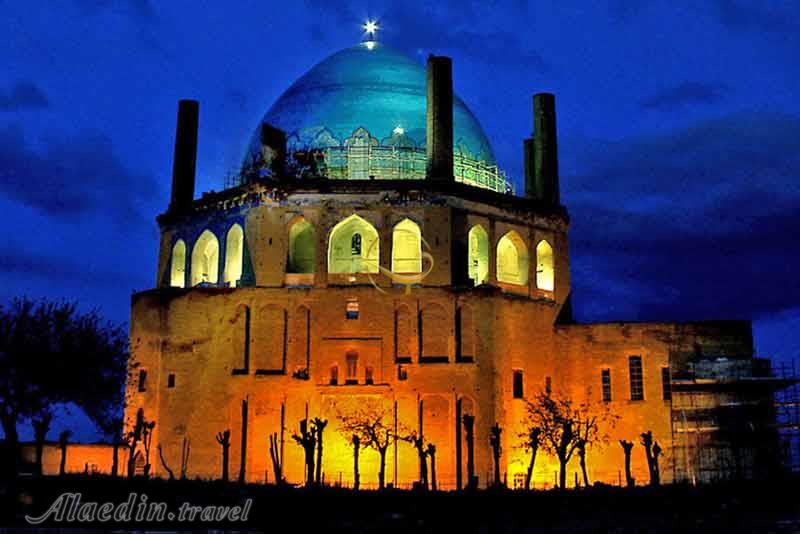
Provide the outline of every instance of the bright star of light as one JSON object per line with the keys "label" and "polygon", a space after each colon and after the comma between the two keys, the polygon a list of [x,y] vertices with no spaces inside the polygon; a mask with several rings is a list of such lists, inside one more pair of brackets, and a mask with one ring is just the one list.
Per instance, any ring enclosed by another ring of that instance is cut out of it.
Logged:
{"label": "bright star of light", "polygon": [[377,21],[372,20],[368,20],[363,26],[363,28],[367,34],[371,35],[369,36],[374,36],[377,31],[379,28]]}

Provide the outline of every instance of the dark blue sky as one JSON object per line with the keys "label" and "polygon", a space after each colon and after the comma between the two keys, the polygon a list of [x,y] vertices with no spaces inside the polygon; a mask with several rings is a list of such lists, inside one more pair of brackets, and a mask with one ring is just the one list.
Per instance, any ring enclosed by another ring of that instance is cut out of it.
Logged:
{"label": "dark blue sky", "polygon": [[379,39],[422,60],[430,53],[453,56],[455,89],[485,127],[500,163],[522,187],[522,139],[531,133],[531,94],[545,90],[557,94],[563,201],[572,214],[571,249],[575,305],[579,320],[660,320],[753,317],[758,354],[786,361],[800,358],[800,287],[797,277],[800,218],[800,73],[800,3],[733,0],[686,1],[396,2],[267,1],[223,2],[124,0],[68,0],[36,3],[0,1],[0,65],[0,209],[5,214],[0,237],[0,299],[22,294],[77,299],[86,307],[97,306],[111,319],[127,322],[130,293],[154,285],[158,234],[154,218],[168,203],[177,99],[188,97],[201,100],[198,190],[221,189],[224,174],[238,164],[256,122],[288,85],[326,55],[360,41],[360,26],[368,16],[381,20]]}

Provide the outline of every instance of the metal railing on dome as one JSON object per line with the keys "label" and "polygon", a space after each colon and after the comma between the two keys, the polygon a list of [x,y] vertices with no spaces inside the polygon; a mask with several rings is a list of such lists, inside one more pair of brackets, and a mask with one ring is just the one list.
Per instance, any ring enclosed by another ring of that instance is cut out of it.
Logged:
{"label": "metal railing on dome", "polygon": [[[330,179],[363,180],[375,179],[398,180],[420,180],[426,178],[426,151],[422,148],[364,144],[355,144],[348,146],[339,146],[291,153],[288,166],[289,174],[299,178],[308,177],[322,177]],[[454,177],[457,182],[502,193],[514,194],[513,185],[502,170],[496,165],[490,165],[480,160],[458,153],[454,153]],[[225,189],[272,175],[270,171],[256,161],[244,167],[239,173],[229,174],[225,180]]]}

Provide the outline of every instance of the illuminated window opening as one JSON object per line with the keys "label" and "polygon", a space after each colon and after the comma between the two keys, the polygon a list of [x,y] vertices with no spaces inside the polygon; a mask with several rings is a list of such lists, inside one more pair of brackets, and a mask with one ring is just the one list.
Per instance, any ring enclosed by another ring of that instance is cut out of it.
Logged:
{"label": "illuminated window opening", "polygon": [[612,399],[611,380],[611,376],[610,369],[603,369],[601,372],[602,398],[603,402],[610,402]]}
{"label": "illuminated window opening", "polygon": [[191,274],[192,286],[204,283],[216,284],[218,282],[219,260],[219,243],[216,236],[208,230],[204,230],[195,243],[192,254],[192,265]]}
{"label": "illuminated window opening", "polygon": [[315,269],[316,249],[316,236],[313,226],[305,220],[301,219],[294,223],[289,230],[289,255],[287,269],[288,273],[309,274],[314,273]]}
{"label": "illuminated window opening", "polygon": [[630,390],[631,400],[644,400],[643,379],[642,360],[641,356],[629,356],[629,368]]}
{"label": "illuminated window opening", "polygon": [[340,222],[332,229],[329,240],[328,249],[328,269],[330,273],[378,273],[380,248],[378,232],[369,222],[354,214]]}
{"label": "illuminated window opening", "polygon": [[365,384],[370,385],[374,384],[374,371],[372,366],[366,366],[365,369]]}
{"label": "illuminated window opening", "polygon": [[398,380],[402,381],[407,380],[407,369],[405,365],[398,365]]}
{"label": "illuminated window opening", "polygon": [[528,282],[528,254],[526,245],[517,232],[511,230],[501,238],[497,246],[497,279],[501,282],[518,285],[526,285]]}
{"label": "illuminated window opening", "polygon": [[351,320],[357,320],[359,317],[359,303],[357,299],[348,299],[346,306],[346,319]]}
{"label": "illuminated window opening", "polygon": [[348,352],[346,355],[346,373],[345,384],[357,384],[358,382],[357,378],[358,366],[358,353],[354,352]]}
{"label": "illuminated window opening", "polygon": [[180,238],[175,244],[172,250],[171,263],[170,286],[175,287],[185,287],[186,279],[185,275],[186,265],[186,247],[185,242]]}
{"label": "illuminated window opening", "polygon": [[392,271],[398,273],[418,273],[422,271],[422,259],[421,232],[419,226],[411,220],[406,218],[397,224],[394,228],[392,238]]}
{"label": "illuminated window opening", "polygon": [[230,287],[236,287],[241,278],[243,267],[244,234],[242,228],[239,224],[234,224],[227,233],[226,242],[226,254],[224,276],[224,283]]}
{"label": "illuminated window opening", "polygon": [[468,270],[469,276],[475,286],[486,283],[488,279],[489,263],[489,241],[487,232],[480,225],[476,225],[469,231],[468,240]]}
{"label": "illuminated window opening", "polygon": [[554,265],[553,250],[550,244],[546,240],[541,240],[536,247],[537,263],[536,282],[539,289],[550,291],[554,291]]}
{"label": "illuminated window opening", "polygon": [[170,388],[174,388],[175,386],[175,374],[171,372],[168,376],[167,387]]}
{"label": "illuminated window opening", "polygon": [[522,370],[513,370],[513,398],[520,399],[524,398],[524,379]]}

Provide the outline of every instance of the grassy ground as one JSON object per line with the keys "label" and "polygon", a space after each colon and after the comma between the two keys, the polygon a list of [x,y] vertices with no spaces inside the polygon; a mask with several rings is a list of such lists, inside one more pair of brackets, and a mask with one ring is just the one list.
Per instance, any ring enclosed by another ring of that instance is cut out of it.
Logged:
{"label": "grassy ground", "polygon": [[[479,491],[472,493],[423,493],[402,491],[360,492],[330,488],[303,489],[202,481],[129,480],[97,476],[69,476],[61,477],[22,478],[0,489],[0,525],[8,527],[30,527],[24,516],[42,516],[62,494],[79,492],[84,514],[88,513],[92,502],[120,504],[135,496],[132,518],[119,521],[80,521],[80,506],[73,507],[75,517],[56,520],[55,511],[39,528],[104,528],[150,530],[205,528],[266,531],[400,533],[420,532],[503,533],[556,531],[563,532],[800,532],[800,495],[797,478],[774,483],[750,482],[700,487],[678,486],[627,489],[604,487],[565,491],[518,492],[514,491]],[[184,521],[177,521],[183,502],[195,506],[241,506],[251,499],[247,521],[224,519],[207,521],[197,516],[190,522],[186,511]],[[164,502],[167,510],[164,520],[137,520],[136,515],[144,494],[148,503]],[[65,517],[69,507],[64,499]],[[172,521],[166,515],[174,513]]]}

